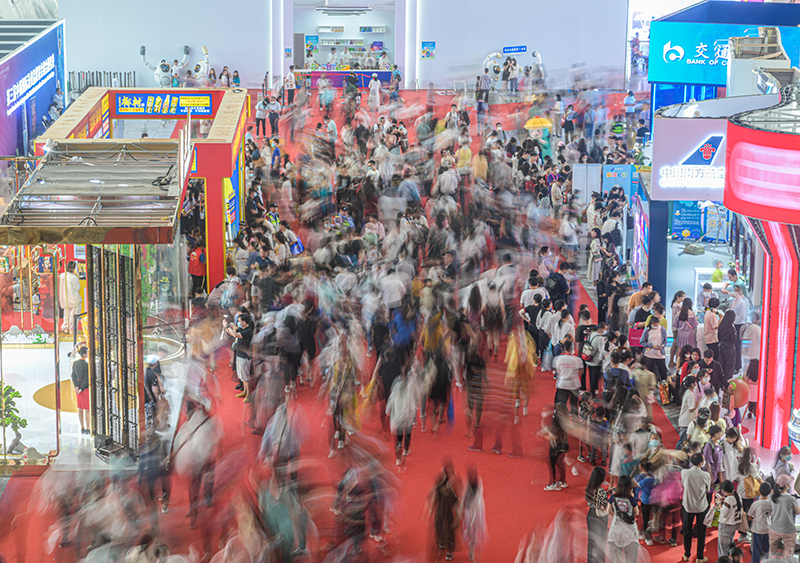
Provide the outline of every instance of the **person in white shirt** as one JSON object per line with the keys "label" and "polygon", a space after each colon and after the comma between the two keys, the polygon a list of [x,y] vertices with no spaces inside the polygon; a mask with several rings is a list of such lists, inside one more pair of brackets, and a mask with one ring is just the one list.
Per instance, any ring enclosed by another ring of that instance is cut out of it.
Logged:
{"label": "person in white shirt", "polygon": [[63,311],[64,315],[60,331],[70,333],[75,321],[75,316],[80,314],[82,307],[81,286],[80,281],[75,272],[78,264],[74,261],[69,261],[66,266],[65,271],[59,277],[59,303]]}
{"label": "person in white shirt", "polygon": [[697,412],[697,402],[694,390],[697,384],[696,376],[690,376],[686,376],[682,384],[684,388],[678,424],[679,430],[679,443],[685,442],[687,426],[696,418]]}
{"label": "person in white shirt", "polygon": [[266,120],[269,101],[264,97],[255,107],[256,135],[259,138],[262,134],[266,136]]}
{"label": "person in white shirt", "polygon": [[394,269],[390,269],[387,276],[381,281],[380,285],[381,293],[383,297],[386,308],[392,314],[393,310],[398,308],[402,305],[402,301],[406,293],[405,283],[397,276]]}
{"label": "person in white shirt", "polygon": [[556,374],[556,389],[555,404],[561,403],[566,406],[571,402],[573,412],[577,414],[578,400],[578,395],[580,387],[580,374],[583,369],[583,361],[578,357],[574,355],[574,341],[568,339],[563,342],[564,353],[554,358],[553,362],[554,370]]}
{"label": "person in white shirt", "polygon": [[294,96],[296,87],[296,83],[294,73],[295,68],[294,65],[290,65],[289,70],[284,80],[284,89],[287,93],[287,105],[292,106],[294,102]]}
{"label": "person in white shirt", "polygon": [[337,53],[337,51],[335,47],[333,47],[329,55],[328,60],[328,64],[334,65],[334,66],[338,64],[339,62],[339,57]]}
{"label": "person in white shirt", "polygon": [[278,123],[280,115],[281,106],[276,97],[272,97],[269,104],[267,105],[268,115],[271,131],[271,136],[274,137],[278,135]]}

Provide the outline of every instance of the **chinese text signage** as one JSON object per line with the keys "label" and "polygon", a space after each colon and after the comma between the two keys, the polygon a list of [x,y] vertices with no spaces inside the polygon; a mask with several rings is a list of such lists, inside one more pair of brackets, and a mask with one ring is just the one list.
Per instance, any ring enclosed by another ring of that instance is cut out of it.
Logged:
{"label": "chinese text signage", "polygon": [[[702,23],[662,22],[652,21],[650,29],[650,50],[648,80],[652,82],[725,86],[727,81],[727,68],[729,52],[729,38],[736,37],[758,36],[758,26]],[[800,28],[788,27],[779,27],[782,43],[794,66],[800,65]]]}
{"label": "chinese text signage", "polygon": [[527,46],[514,46],[510,47],[504,47],[503,50],[503,54],[508,54],[523,53],[527,52]]}
{"label": "chinese text signage", "polygon": [[115,93],[115,102],[116,112],[120,117],[162,115],[183,116],[188,114],[197,115],[213,115],[211,94],[200,94],[194,93],[190,94],[158,93]]}

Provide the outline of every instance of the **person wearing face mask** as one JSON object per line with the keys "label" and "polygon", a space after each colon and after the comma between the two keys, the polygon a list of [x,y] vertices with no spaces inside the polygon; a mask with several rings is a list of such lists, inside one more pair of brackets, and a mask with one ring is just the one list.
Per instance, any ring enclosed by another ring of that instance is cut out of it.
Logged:
{"label": "person wearing face mask", "polygon": [[701,324],[703,321],[705,312],[710,304],[711,299],[718,299],[718,294],[712,290],[712,285],[709,283],[704,283],[701,291],[697,296],[696,305],[699,312],[697,313],[698,320]]}
{"label": "person wearing face mask", "polygon": [[681,408],[678,422],[680,439],[675,449],[679,449],[686,439],[687,433],[687,428],[696,416],[697,412],[697,404],[694,392],[697,382],[695,376],[687,376],[683,381],[682,385],[684,389],[681,401]]}
{"label": "person wearing face mask", "polygon": [[708,390],[713,390],[711,379],[711,371],[702,367],[697,374],[698,384],[694,391],[695,397],[699,407],[701,406],[700,403],[705,397],[705,392]]}
{"label": "person wearing face mask", "polygon": [[[722,440],[723,432],[719,425],[713,424],[708,430],[709,439],[704,446],[703,451],[703,455],[706,462],[705,470],[710,473],[712,485],[718,483],[719,478],[722,465],[723,452],[720,442]],[[711,489],[709,489],[709,501],[711,496]]]}
{"label": "person wearing face mask", "polygon": [[795,521],[800,509],[795,498],[788,492],[792,481],[791,476],[783,474],[777,477],[770,499],[772,511],[772,517],[769,532],[769,541],[770,555],[776,557],[781,543],[789,553],[783,557],[787,561],[794,561],[793,553],[796,537]]}
{"label": "person wearing face mask", "polygon": [[791,477],[794,469],[792,462],[791,464],[792,456],[791,446],[783,446],[779,451],[772,469],[772,476],[776,482],[781,475],[786,475]]}
{"label": "person wearing face mask", "polygon": [[704,563],[708,560],[704,556],[706,529],[704,520],[709,508],[707,493],[710,489],[712,484],[710,474],[704,470],[705,460],[701,453],[696,453],[691,456],[692,468],[681,470],[681,479],[684,489],[682,502],[683,512],[684,550],[683,561],[689,561],[691,555],[693,538],[697,538],[697,546],[696,551],[698,563]]}
{"label": "person wearing face mask", "polygon": [[704,351],[700,369],[708,371],[710,379],[710,383],[718,393],[727,385],[726,375],[722,366],[715,358],[715,354],[711,349]]}
{"label": "person wearing face mask", "polygon": [[697,410],[697,417],[691,422],[689,424],[686,430],[686,441],[691,443],[693,442],[704,445],[709,439],[706,429],[710,416],[710,409],[704,407]]}

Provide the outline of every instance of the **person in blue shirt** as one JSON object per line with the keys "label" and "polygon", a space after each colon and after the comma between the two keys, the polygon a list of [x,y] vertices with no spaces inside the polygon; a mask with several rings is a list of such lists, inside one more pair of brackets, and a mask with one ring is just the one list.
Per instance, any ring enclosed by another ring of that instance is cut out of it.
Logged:
{"label": "person in blue shirt", "polygon": [[648,526],[651,514],[652,508],[650,497],[652,490],[657,483],[656,479],[650,471],[652,469],[651,462],[644,458],[640,463],[639,468],[640,470],[634,479],[636,486],[636,499],[640,502],[641,506],[643,529],[646,545],[653,546],[652,534],[648,531]]}

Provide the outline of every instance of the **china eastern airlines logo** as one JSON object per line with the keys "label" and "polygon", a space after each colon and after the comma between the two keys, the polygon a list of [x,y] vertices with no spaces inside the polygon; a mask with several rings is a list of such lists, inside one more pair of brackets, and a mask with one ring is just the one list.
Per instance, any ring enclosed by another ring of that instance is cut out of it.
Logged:
{"label": "china eastern airlines logo", "polygon": [[659,185],[663,188],[692,188],[723,189],[725,178],[725,166],[713,166],[714,159],[720,151],[720,147],[724,139],[724,135],[713,135],[694,149],[680,165],[674,166],[664,166],[659,169],[660,174]]}

